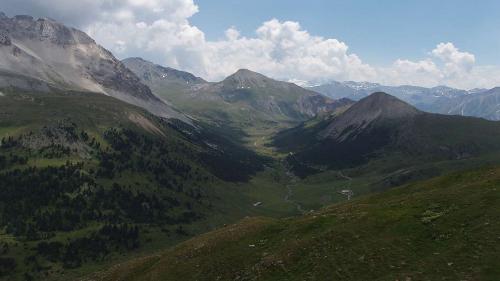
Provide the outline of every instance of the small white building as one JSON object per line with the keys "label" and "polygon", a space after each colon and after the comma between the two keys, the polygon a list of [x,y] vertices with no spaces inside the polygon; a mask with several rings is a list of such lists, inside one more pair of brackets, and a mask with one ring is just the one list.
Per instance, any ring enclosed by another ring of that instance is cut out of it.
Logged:
{"label": "small white building", "polygon": [[354,194],[354,192],[352,190],[348,189],[343,189],[345,190],[341,190],[339,193],[345,196],[347,196],[347,199],[350,200]]}

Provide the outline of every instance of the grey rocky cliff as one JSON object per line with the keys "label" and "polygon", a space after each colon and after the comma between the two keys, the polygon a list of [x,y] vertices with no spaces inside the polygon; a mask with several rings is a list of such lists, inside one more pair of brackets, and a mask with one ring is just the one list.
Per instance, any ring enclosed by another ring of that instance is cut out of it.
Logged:
{"label": "grey rocky cliff", "polygon": [[[14,75],[23,76],[42,81],[53,87],[71,90],[86,91],[102,93],[144,108],[156,115],[168,118],[177,118],[189,122],[185,116],[172,108],[162,100],[153,94],[149,88],[141,82],[139,78],[107,50],[100,46],[90,37],[82,31],[68,27],[53,20],[44,18],[40,19],[35,19],[29,16],[16,16],[12,18],[0,15],[0,42],[4,42],[0,47],[0,71]],[[7,79],[1,79],[0,87],[15,87],[23,84],[9,85]]]}

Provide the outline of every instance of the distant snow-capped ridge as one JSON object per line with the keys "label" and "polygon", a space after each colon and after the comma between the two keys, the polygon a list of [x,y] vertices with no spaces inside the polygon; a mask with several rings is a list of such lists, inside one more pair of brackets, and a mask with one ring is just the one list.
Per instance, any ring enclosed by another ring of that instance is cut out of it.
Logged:
{"label": "distant snow-capped ridge", "polygon": [[343,82],[333,81],[322,85],[308,88],[335,99],[344,98],[359,100],[375,92],[385,92],[398,98],[424,111],[446,114],[450,114],[472,116],[484,118],[492,120],[500,120],[500,96],[497,97],[497,93],[496,88],[491,90],[481,89],[462,90],[446,86],[439,86],[428,88],[424,87],[407,85],[395,86],[387,86],[376,83],[347,81]]}

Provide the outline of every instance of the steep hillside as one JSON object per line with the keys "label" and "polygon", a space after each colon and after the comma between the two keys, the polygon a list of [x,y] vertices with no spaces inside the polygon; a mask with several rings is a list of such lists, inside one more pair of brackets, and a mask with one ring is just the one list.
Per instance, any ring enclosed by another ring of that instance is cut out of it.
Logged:
{"label": "steep hillside", "polygon": [[500,276],[500,262],[497,257],[500,247],[498,240],[500,207],[500,168],[484,168],[476,171],[457,173],[405,186],[383,193],[340,204],[296,218],[277,220],[261,218],[251,218],[192,239],[170,250],[148,257],[119,265],[88,280],[280,280],[498,280]]}
{"label": "steep hillside", "polygon": [[109,52],[100,46],[91,38],[81,31],[67,27],[50,19],[40,19],[36,20],[29,16],[16,16],[10,19],[1,13],[0,18],[0,88],[6,89],[11,88],[29,91],[41,91],[48,92],[53,88],[101,93],[144,108],[156,115],[169,118],[177,118],[189,122],[187,118],[155,96],[147,86],[140,82],[139,78]]}

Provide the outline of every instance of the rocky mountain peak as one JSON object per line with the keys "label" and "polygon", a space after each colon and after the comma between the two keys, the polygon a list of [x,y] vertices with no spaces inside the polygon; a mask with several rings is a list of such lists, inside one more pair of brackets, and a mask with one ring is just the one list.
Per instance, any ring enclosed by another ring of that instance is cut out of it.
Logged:
{"label": "rocky mountain peak", "polygon": [[245,77],[249,78],[254,77],[265,77],[265,76],[259,73],[252,71],[248,69],[238,69],[233,75],[233,76],[240,77]]}
{"label": "rocky mountain peak", "polygon": [[[30,16],[21,15],[12,17],[0,16],[0,44],[4,47],[0,48],[0,70],[16,76],[18,80],[8,79],[0,79],[0,88],[15,88],[29,91],[33,90],[54,88],[101,93],[144,108],[156,115],[168,118],[176,118],[190,122],[186,117],[171,107],[151,92],[150,88],[143,84],[140,79],[110,52],[97,44],[94,40],[82,31],[69,27],[48,18],[35,19]],[[26,82],[34,79],[47,86],[34,88],[32,83]]]}
{"label": "rocky mountain peak", "polygon": [[23,40],[28,38],[31,39],[36,39],[42,41],[49,41],[49,42],[61,45],[90,44],[95,44],[95,41],[83,32],[73,28],[68,27],[52,19],[46,18],[41,18],[36,20],[32,17],[27,15],[18,15],[11,18],[4,15],[0,16],[0,30],[8,31],[8,32],[13,39]]}
{"label": "rocky mountain peak", "polygon": [[[376,92],[367,97],[363,98],[352,106],[343,114],[334,119],[328,127],[322,134],[324,137],[339,138],[342,140],[355,133],[367,128],[375,122],[380,122],[404,120],[423,113],[410,105],[388,94],[381,92]],[[346,130],[350,130],[351,134],[346,134]]]}
{"label": "rocky mountain peak", "polygon": [[229,76],[223,81],[224,85],[228,86],[232,86],[238,88],[265,87],[271,83],[277,82],[259,73],[246,69],[240,69],[233,74]]}
{"label": "rocky mountain peak", "polygon": [[369,114],[367,115],[375,114],[379,117],[388,118],[399,118],[406,117],[418,114],[419,112],[416,108],[397,98],[393,96],[383,92],[376,92],[367,97],[362,99],[357,103],[353,106],[352,110],[360,114]]}

